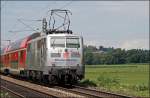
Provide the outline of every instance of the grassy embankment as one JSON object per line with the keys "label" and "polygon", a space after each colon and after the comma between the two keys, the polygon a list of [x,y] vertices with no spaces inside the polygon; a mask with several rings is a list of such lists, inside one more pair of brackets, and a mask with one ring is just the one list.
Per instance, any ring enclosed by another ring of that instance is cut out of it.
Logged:
{"label": "grassy embankment", "polygon": [[148,97],[149,95],[149,84],[148,86],[149,80],[149,65],[147,64],[128,64],[124,65],[88,65],[86,66],[85,75],[85,79],[80,82],[83,84],[89,85],[91,86],[95,86],[101,89],[104,89],[110,91],[126,94],[136,96]]}

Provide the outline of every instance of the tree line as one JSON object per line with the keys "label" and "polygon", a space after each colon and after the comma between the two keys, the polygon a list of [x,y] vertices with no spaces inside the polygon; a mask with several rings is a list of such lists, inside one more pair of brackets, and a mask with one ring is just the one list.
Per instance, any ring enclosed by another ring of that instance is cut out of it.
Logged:
{"label": "tree line", "polygon": [[84,63],[88,65],[106,64],[119,64],[136,63],[149,63],[150,61],[150,54],[149,52],[150,50],[136,49],[127,50],[119,48],[116,48],[116,49],[112,47],[107,48],[102,46],[98,46],[100,47],[98,48],[94,46],[84,46]]}

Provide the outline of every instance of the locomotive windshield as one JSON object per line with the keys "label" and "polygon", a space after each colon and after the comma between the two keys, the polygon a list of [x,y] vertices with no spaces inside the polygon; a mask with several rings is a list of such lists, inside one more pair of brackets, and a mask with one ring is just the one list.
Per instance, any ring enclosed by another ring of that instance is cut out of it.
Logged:
{"label": "locomotive windshield", "polygon": [[66,38],[66,47],[69,48],[79,48],[80,46],[79,42],[79,38]]}
{"label": "locomotive windshield", "polygon": [[[79,38],[73,38],[67,37],[69,38],[61,37],[54,37],[52,38],[51,39],[51,47],[65,47],[66,46],[68,48],[80,48],[80,45]],[[65,46],[65,44],[66,44],[66,45]]]}
{"label": "locomotive windshield", "polygon": [[65,41],[66,39],[62,37],[56,38],[58,37],[54,38],[51,38],[51,46],[54,47],[65,47]]}

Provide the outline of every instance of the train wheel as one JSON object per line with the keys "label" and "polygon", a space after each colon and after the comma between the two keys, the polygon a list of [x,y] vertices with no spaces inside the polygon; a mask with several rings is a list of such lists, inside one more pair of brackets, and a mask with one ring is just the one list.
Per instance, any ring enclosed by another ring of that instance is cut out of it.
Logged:
{"label": "train wheel", "polygon": [[51,75],[50,73],[49,78],[49,84],[57,84],[57,79],[55,75]]}

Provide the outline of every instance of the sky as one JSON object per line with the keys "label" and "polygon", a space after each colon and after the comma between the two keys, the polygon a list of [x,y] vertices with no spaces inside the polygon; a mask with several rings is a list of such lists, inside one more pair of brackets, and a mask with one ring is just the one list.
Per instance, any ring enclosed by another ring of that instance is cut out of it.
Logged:
{"label": "sky", "polygon": [[[147,1],[2,1],[1,4],[1,33],[2,45],[6,45],[8,42],[2,40],[9,40],[14,41],[22,38],[35,32],[33,31],[25,31],[23,30],[28,30],[30,29],[17,20],[20,19],[26,24],[30,26],[34,29],[38,29],[41,30],[41,22],[39,21],[28,21],[31,20],[36,20],[41,19],[45,17],[48,18],[50,14],[50,13],[47,12],[52,9],[67,9],[71,11],[72,15],[70,16],[71,22],[71,24],[70,29],[76,34],[82,35],[84,39],[84,44],[89,45],[94,45],[98,47],[99,46],[110,47],[126,49],[149,49],[149,2]],[[11,32],[9,31],[22,31],[20,32]]]}

